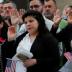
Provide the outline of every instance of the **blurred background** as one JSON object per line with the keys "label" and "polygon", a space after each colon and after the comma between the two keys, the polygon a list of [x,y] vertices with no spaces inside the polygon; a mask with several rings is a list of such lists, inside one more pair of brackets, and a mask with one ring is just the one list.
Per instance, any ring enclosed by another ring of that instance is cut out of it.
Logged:
{"label": "blurred background", "polygon": [[[0,2],[5,1],[11,1],[15,2],[18,8],[19,10],[19,8],[23,8],[28,9],[28,0],[0,0]],[[72,0],[56,0],[57,2],[57,4],[60,10],[61,9],[62,10],[64,6],[68,4],[72,5]]]}

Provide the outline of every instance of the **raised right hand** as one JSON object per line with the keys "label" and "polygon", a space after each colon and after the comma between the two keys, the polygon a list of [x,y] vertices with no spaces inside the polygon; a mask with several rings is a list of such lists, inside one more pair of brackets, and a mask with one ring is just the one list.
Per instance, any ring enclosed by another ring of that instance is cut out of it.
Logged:
{"label": "raised right hand", "polygon": [[16,31],[15,26],[12,26],[8,27],[8,32],[7,33],[8,37],[8,41],[14,40],[16,37]]}

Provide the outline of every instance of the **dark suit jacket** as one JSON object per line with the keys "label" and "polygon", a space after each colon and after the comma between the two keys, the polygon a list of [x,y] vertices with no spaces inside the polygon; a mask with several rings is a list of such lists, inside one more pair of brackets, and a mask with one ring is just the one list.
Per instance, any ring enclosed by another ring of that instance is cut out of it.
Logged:
{"label": "dark suit jacket", "polygon": [[0,38],[6,39],[7,41],[7,36],[8,26],[4,25],[2,29],[0,31]]}
{"label": "dark suit jacket", "polygon": [[51,33],[59,40],[57,41],[62,41],[63,42],[66,49],[66,51],[71,51],[70,41],[72,40],[72,24],[68,24],[67,26],[58,33],[56,33],[57,29],[58,28],[54,28],[52,27]]}
{"label": "dark suit jacket", "polygon": [[[59,55],[58,44],[55,38],[50,34],[46,34],[44,35],[38,35],[35,40],[32,46],[30,51],[32,52],[34,56],[33,57],[33,58],[37,59],[37,64],[34,65],[30,67],[28,67],[27,72],[56,72],[59,67]],[[12,58],[11,57],[16,53],[16,49],[20,41],[22,40],[26,33],[23,34],[19,37],[17,39],[14,44],[14,42],[7,42],[1,47],[3,47],[2,50],[3,48],[2,53],[3,57],[7,58],[6,57]]]}

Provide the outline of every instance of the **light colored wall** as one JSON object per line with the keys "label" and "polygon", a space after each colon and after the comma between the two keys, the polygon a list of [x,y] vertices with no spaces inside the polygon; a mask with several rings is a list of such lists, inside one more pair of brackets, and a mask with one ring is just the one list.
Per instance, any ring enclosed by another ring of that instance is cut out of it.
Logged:
{"label": "light colored wall", "polygon": [[[62,10],[65,5],[70,4],[72,5],[72,0],[56,0],[58,6]],[[13,1],[16,2],[17,4],[20,7],[22,6],[22,7],[29,8],[27,7],[28,6],[28,2],[29,0],[12,0]],[[9,0],[4,0],[4,1],[9,1]],[[10,1],[11,1],[11,0]]]}
{"label": "light colored wall", "polygon": [[69,6],[69,4],[72,5],[72,0],[56,0],[58,7],[62,10],[63,10],[64,6],[68,4]]}

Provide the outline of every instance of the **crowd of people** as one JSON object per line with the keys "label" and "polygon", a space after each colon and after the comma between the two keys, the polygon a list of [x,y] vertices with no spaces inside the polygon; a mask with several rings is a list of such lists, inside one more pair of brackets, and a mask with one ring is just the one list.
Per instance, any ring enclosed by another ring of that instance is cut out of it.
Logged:
{"label": "crowd of people", "polygon": [[13,2],[1,3],[0,4],[0,43],[2,44],[1,49],[3,72],[5,72],[8,60],[6,59],[9,58],[10,60],[14,60],[19,62],[16,62],[16,68],[14,72],[48,72],[59,72],[58,70],[68,61],[66,60],[71,60],[72,58],[69,57],[65,55],[64,54],[68,52],[71,53],[72,49],[72,15],[72,5],[66,5],[61,13],[60,9],[57,6],[57,4],[55,0],[29,0],[29,10],[27,11],[24,9],[20,9],[18,10],[16,6]]}

